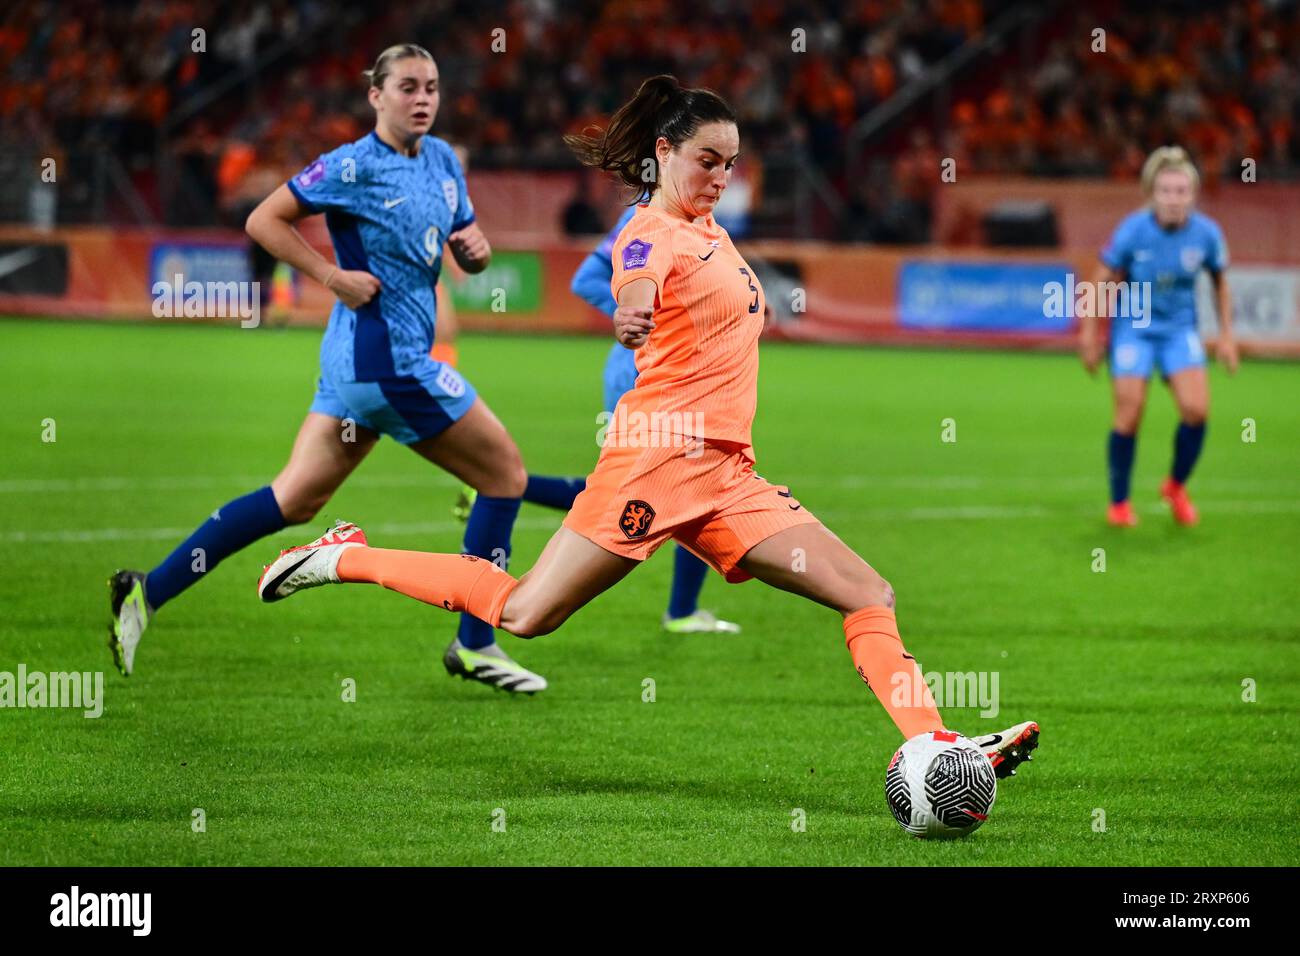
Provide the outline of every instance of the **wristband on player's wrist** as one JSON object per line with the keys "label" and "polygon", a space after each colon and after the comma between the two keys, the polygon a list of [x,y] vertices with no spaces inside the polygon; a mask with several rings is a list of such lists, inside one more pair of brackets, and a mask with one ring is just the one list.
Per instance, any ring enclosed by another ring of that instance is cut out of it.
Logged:
{"label": "wristband on player's wrist", "polygon": [[338,266],[331,266],[330,270],[321,281],[321,284],[328,289],[330,288],[330,283],[334,276],[338,270]]}

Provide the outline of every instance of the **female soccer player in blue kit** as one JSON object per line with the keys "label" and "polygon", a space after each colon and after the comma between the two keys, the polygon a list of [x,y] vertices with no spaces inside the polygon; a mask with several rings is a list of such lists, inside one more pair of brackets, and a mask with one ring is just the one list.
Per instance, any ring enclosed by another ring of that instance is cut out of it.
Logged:
{"label": "female soccer player in blue kit", "polygon": [[[1177,404],[1180,421],[1175,437],[1171,470],[1160,490],[1178,524],[1194,525],[1199,517],[1185,487],[1203,445],[1209,401],[1204,349],[1196,325],[1195,279],[1201,269],[1207,269],[1215,285],[1219,330],[1217,355],[1230,374],[1237,372],[1238,354],[1233,334],[1231,297],[1226,276],[1229,255],[1220,226],[1193,208],[1199,181],[1198,173],[1182,147],[1163,147],[1153,152],[1142,168],[1141,183],[1149,204],[1122,220],[1103,252],[1095,283],[1143,283],[1149,294],[1127,296],[1129,302],[1145,301],[1144,314],[1111,317],[1109,356],[1114,398],[1114,421],[1108,444],[1110,495],[1109,524],[1128,527],[1138,523],[1128,495],[1137,437],[1153,367],[1158,364]],[[1080,354],[1088,373],[1094,373],[1102,354],[1095,313],[1081,315]]]}
{"label": "female soccer player in blue kit", "polygon": [[[321,282],[337,296],[322,343],[319,387],[285,466],[271,484],[225,504],[151,572],[119,571],[110,580],[112,624],[109,643],[120,671],[131,674],[138,642],[153,613],[230,555],[286,526],[311,520],[385,433],[478,491],[464,535],[464,552],[500,562],[509,555],[511,533],[528,479],[517,446],[497,417],[456,370],[429,357],[435,329],[435,291],[444,243],[465,272],[478,273],[488,266],[492,251],[475,218],[460,164],[448,143],[428,134],[439,108],[439,75],[431,54],[416,44],[402,44],[383,51],[370,74],[369,100],[376,113],[376,127],[368,136],[324,154],[262,202],[246,221],[249,235],[276,257]],[[520,693],[544,690],[546,680],[513,661],[495,644],[492,627],[466,613],[443,661],[448,672]],[[338,263],[334,266],[308,245],[293,226],[298,219],[324,212]]]}
{"label": "female soccer player in blue kit", "polygon": [[[698,599],[709,571],[708,565],[679,544],[674,551],[674,570],[668,607],[662,619],[664,629],[673,633],[740,633],[739,624],[717,618],[712,612],[698,608]],[[610,291],[613,268],[611,253],[618,236],[637,210],[637,205],[627,209],[595,250],[586,257],[573,277],[571,289],[576,295],[612,318],[618,307]],[[604,411],[612,415],[622,396],[634,387],[638,373],[635,361],[635,352],[616,341],[610,350],[603,373]],[[567,511],[585,487],[585,479],[558,478],[531,476],[523,500],[558,508]]]}

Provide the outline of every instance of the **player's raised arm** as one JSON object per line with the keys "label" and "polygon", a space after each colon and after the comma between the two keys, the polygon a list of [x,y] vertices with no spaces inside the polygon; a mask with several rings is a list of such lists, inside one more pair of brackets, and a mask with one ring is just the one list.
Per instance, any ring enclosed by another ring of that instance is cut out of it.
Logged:
{"label": "player's raised arm", "polygon": [[652,316],[657,290],[654,281],[648,278],[639,278],[628,283],[621,288],[618,295],[618,305],[612,317],[616,339],[627,348],[636,349],[642,346],[655,326]]}
{"label": "player's raised arm", "polygon": [[245,232],[272,255],[315,279],[335,294],[351,309],[367,303],[379,291],[380,283],[373,275],[363,271],[340,270],[308,244],[293,223],[309,214],[287,185],[281,185],[251,212],[245,223]]}

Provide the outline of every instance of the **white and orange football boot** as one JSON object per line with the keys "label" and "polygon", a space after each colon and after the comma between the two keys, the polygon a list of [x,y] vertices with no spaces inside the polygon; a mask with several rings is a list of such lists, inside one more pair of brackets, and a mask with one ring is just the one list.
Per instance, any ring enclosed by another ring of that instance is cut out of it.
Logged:
{"label": "white and orange football boot", "polygon": [[1002,732],[970,738],[981,750],[990,761],[998,778],[1003,778],[1015,775],[1017,767],[1023,762],[1032,760],[1032,752],[1037,748],[1040,732],[1039,724],[1029,721],[1014,726]]}
{"label": "white and orange football boot", "polygon": [[364,531],[350,522],[337,521],[336,525],[319,538],[305,545],[282,551],[277,559],[265,568],[258,582],[258,594],[262,601],[269,603],[281,600],[302,589],[339,582],[337,568],[342,552],[349,547],[365,546],[367,542]]}

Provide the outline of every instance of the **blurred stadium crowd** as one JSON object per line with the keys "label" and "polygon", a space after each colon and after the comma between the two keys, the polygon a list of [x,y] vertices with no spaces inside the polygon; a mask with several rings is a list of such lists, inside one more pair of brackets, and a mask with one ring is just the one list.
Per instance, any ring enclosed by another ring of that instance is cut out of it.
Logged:
{"label": "blurred stadium crowd", "polygon": [[[1177,141],[1192,150],[1208,179],[1237,173],[1243,156],[1279,176],[1300,168],[1300,5],[1290,0],[1251,0],[1228,4],[1159,0],[1139,6],[1107,1],[1053,5],[1030,35],[1009,35],[927,92],[932,108],[903,111],[904,120],[862,131],[875,111],[902,91],[925,86],[952,59],[1026,5],[1008,0],[852,0],[794,3],[777,0],[577,0],[443,0],[369,8],[343,0],[41,0],[13,6],[0,20],[0,137],[54,157],[112,154],[158,221],[194,225],[239,221],[243,211],[321,151],[362,135],[373,123],[360,74],[385,45],[410,39],[427,46],[439,61],[444,93],[435,132],[464,148],[476,168],[574,169],[559,134],[599,122],[648,75],[664,71],[722,92],[739,111],[755,210],[781,187],[753,174],[776,162],[816,177],[841,210],[830,238],[924,242],[940,159],[952,156],[962,170],[1005,174],[1133,178],[1151,147]],[[1096,28],[1105,29],[1105,53],[1093,51]],[[792,53],[796,30],[802,30],[807,53]],[[494,53],[492,37],[503,28],[506,50]]]}

